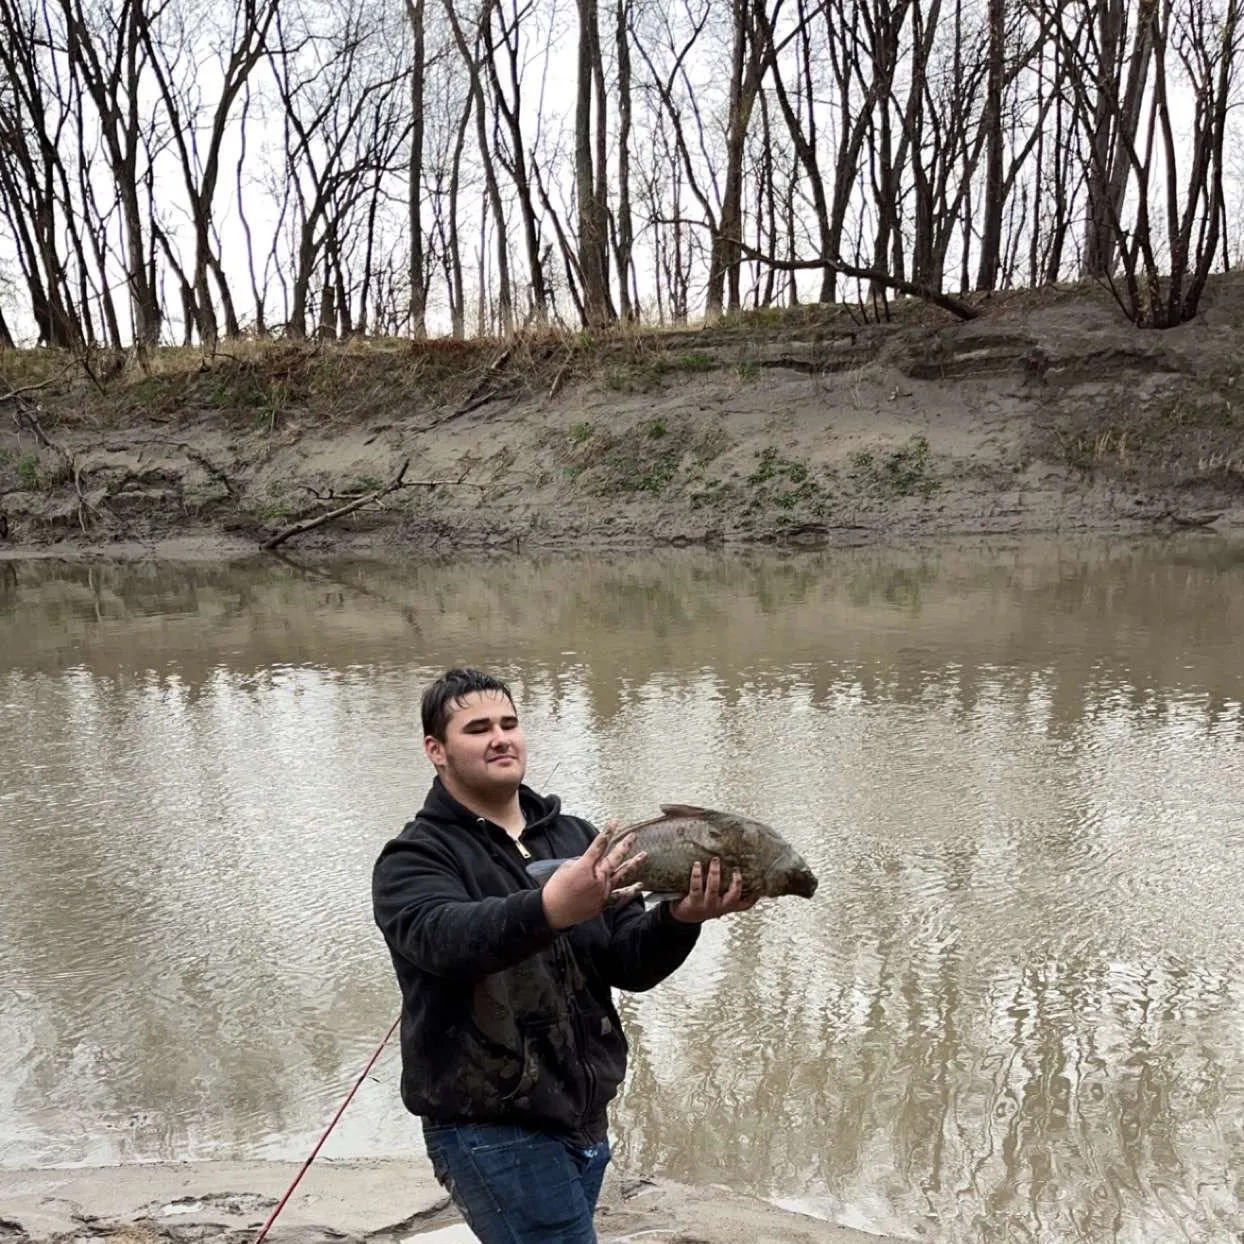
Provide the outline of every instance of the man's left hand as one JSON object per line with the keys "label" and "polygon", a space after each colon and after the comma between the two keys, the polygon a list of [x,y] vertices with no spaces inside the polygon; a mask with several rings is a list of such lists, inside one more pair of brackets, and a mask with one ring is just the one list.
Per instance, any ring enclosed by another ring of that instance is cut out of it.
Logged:
{"label": "man's left hand", "polygon": [[671,905],[671,914],[678,920],[688,923],[699,923],[735,912],[748,910],[756,903],[758,895],[745,899],[742,895],[742,879],[739,871],[735,870],[728,890],[721,894],[721,864],[715,857],[709,865],[707,881],[704,881],[701,865],[698,861],[692,866],[689,893]]}

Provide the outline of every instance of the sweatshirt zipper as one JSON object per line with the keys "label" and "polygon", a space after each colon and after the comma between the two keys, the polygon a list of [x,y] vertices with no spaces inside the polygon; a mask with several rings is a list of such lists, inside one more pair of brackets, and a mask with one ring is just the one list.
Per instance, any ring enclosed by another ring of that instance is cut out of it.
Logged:
{"label": "sweatshirt zipper", "polygon": [[[587,1086],[587,1092],[583,1116],[580,1127],[585,1130],[594,1112],[595,1101],[597,1094],[596,1073],[591,1061],[587,1040],[582,1036],[582,1062],[586,1072]],[[586,1033],[586,1022],[580,1014],[580,1033]]]}
{"label": "sweatshirt zipper", "polygon": [[[585,1073],[586,1087],[585,1100],[579,1122],[580,1131],[584,1130],[596,1112],[594,1108],[597,1095],[597,1076],[589,1054],[590,1036],[586,1020],[573,992],[570,996],[570,1009],[580,1065]],[[554,943],[554,953],[564,985],[569,986],[570,971],[565,959],[571,953],[559,941]]]}
{"label": "sweatshirt zipper", "polygon": [[[512,842],[523,860],[529,860],[533,858],[530,852],[520,840],[507,833],[506,837]],[[476,817],[477,822],[487,836],[488,833],[488,823],[484,817]]]}

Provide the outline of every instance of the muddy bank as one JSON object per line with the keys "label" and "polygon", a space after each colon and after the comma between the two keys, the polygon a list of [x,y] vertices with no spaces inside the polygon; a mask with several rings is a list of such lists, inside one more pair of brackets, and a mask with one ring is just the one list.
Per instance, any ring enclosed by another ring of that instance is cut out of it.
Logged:
{"label": "muddy bank", "polygon": [[[296,1164],[269,1162],[210,1162],[34,1171],[0,1170],[0,1239],[9,1244],[32,1242],[146,1244],[250,1244],[297,1172]],[[310,1168],[267,1236],[275,1244],[402,1244],[469,1244],[473,1239],[422,1161],[337,1162],[320,1159]],[[868,1235],[713,1187],[697,1188],[610,1170],[596,1221],[601,1244],[617,1244],[637,1238],[693,1244],[876,1244],[887,1237]]]}
{"label": "muddy bank", "polygon": [[918,305],[879,325],[841,308],[809,308],[702,330],[592,340],[552,339],[514,344],[363,342],[335,345],[253,344],[209,359],[174,350],[102,380],[42,354],[0,356],[0,393],[20,389],[0,423],[0,550],[153,550],[172,541],[200,550],[247,553],[299,527],[282,548],[363,551],[763,542],[813,546],[891,542],[927,536],[1228,529],[1244,525],[1244,415],[1237,372],[1244,317],[1244,274],[1215,282],[1196,321],[1162,333],[1135,330],[1098,288],[1049,289],[991,299],[980,318],[963,324]]}

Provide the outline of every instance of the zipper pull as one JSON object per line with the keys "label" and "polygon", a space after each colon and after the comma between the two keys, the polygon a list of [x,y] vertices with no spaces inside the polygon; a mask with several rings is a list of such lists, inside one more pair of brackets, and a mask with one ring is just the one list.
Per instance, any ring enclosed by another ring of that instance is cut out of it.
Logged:
{"label": "zipper pull", "polygon": [[515,846],[524,860],[528,860],[532,858],[531,854],[519,839],[514,839]]}

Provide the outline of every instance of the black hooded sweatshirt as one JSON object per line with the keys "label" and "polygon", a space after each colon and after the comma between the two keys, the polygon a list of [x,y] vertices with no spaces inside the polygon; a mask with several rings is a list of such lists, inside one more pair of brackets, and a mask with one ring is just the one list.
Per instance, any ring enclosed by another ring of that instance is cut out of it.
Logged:
{"label": "black hooded sweatshirt", "polygon": [[426,1122],[510,1122],[551,1132],[587,1146],[606,1134],[606,1110],[626,1071],[627,1046],[610,988],[633,992],[653,988],[684,962],[698,940],[700,925],[676,921],[665,902],[648,912],[639,897],[565,930],[553,930],[545,917],[539,885],[525,870],[530,859],[580,856],[598,832],[587,821],[562,813],[559,799],[520,787],[520,802],[528,822],[518,845],[502,828],[468,810],[451,796],[437,777],[418,816],[382,849],[373,870],[373,914],[389,948],[401,993],[401,1097],[408,1110]]}

